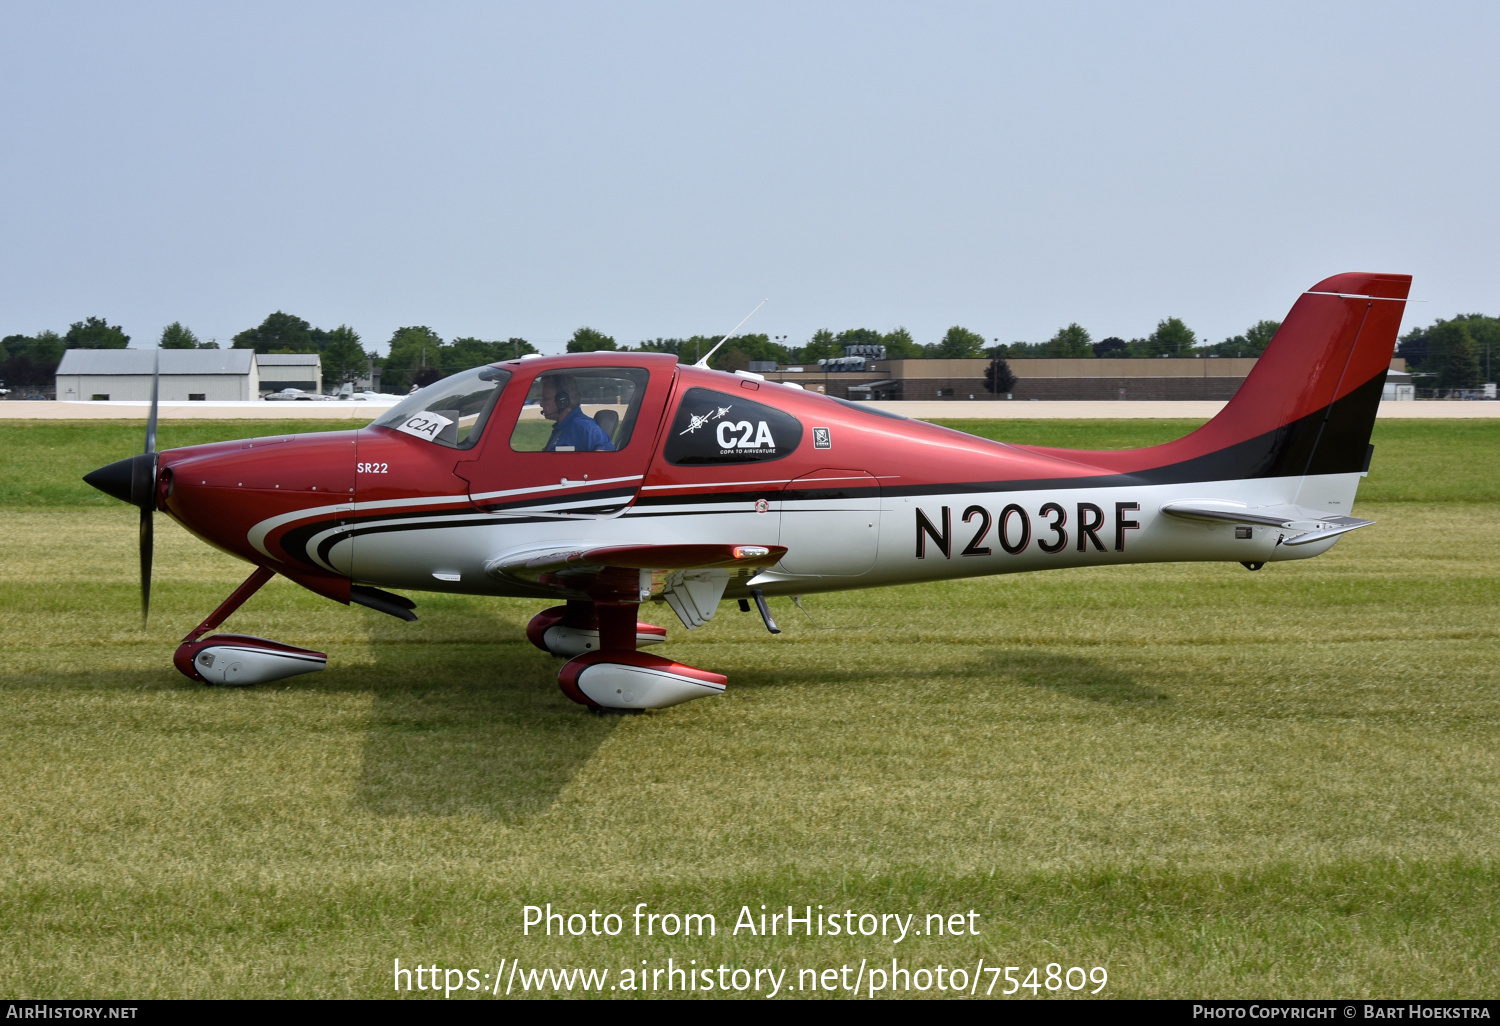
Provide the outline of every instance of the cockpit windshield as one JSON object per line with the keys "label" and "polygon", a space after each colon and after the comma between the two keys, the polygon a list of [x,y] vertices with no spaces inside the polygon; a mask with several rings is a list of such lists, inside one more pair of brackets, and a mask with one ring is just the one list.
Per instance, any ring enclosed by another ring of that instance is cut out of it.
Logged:
{"label": "cockpit windshield", "polygon": [[374,425],[391,428],[450,448],[469,449],[478,441],[486,421],[511,374],[508,370],[486,366],[471,369],[443,379],[412,394],[374,421]]}

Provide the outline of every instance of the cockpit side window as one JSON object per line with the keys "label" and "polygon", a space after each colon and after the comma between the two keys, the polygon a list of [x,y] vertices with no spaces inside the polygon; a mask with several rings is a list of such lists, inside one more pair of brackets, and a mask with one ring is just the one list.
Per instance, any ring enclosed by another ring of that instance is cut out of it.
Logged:
{"label": "cockpit side window", "polygon": [[387,427],[453,449],[470,449],[475,445],[505,385],[513,375],[508,370],[486,366],[464,371],[443,379],[412,394],[374,421],[374,425]]}
{"label": "cockpit side window", "polygon": [[616,367],[588,367],[540,373],[532,384],[511,436],[511,450],[519,452],[546,452],[622,451],[629,443],[646,394],[649,372],[642,368]]}

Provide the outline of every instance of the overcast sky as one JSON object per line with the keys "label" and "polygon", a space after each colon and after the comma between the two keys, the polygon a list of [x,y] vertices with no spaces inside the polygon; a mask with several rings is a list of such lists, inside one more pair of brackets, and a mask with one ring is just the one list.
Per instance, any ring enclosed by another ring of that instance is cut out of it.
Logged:
{"label": "overcast sky", "polygon": [[906,326],[923,343],[957,323],[1004,341],[1040,341],[1073,320],[1098,337],[1143,335],[1172,314],[1212,342],[1284,313],[1301,290],[1341,270],[1401,271],[1416,275],[1406,326],[1461,312],[1500,314],[1500,4],[1055,4],[614,3],[438,4],[20,3],[0,2],[0,271],[0,334],[59,329],[90,314],[106,317],[148,347],[171,320],[222,340],[282,308],[325,328],[348,322],[379,349],[399,325],[428,324],[445,337],[525,337],[554,352],[580,324],[622,340],[726,331],[764,297],[770,300],[747,328],[802,341],[818,328]]}

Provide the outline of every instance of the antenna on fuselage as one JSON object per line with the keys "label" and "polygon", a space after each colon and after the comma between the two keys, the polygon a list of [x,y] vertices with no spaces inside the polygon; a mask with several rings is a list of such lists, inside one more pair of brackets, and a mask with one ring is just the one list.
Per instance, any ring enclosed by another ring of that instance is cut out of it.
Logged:
{"label": "antenna on fuselage", "polygon": [[707,353],[692,366],[708,369],[708,361],[714,353],[760,309],[769,298],[763,300],[748,314]]}

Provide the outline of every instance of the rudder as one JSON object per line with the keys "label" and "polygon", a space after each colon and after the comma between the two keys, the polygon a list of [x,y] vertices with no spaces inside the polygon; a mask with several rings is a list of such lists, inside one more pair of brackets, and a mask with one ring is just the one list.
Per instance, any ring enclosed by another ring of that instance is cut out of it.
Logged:
{"label": "rudder", "polygon": [[1368,446],[1411,281],[1410,275],[1347,273],[1325,279],[1300,296],[1256,365],[1227,406],[1207,424],[1179,440],[1135,450],[1087,451],[1031,447],[1026,449],[1152,483],[1207,481],[1357,473],[1366,469]]}
{"label": "rudder", "polygon": [[1249,376],[1226,408],[1197,434],[1224,436],[1216,448],[1258,438],[1268,443],[1247,476],[1295,476],[1363,471],[1386,374],[1393,354],[1411,280],[1409,275],[1347,273],[1325,279],[1301,295]]}
{"label": "rudder", "polygon": [[1254,368],[1226,407],[1205,426],[1181,439],[1100,462],[1163,480],[1216,480],[1356,473],[1366,470],[1369,441],[1397,337],[1411,279],[1409,275],[1347,273],[1325,279],[1300,296]]}

